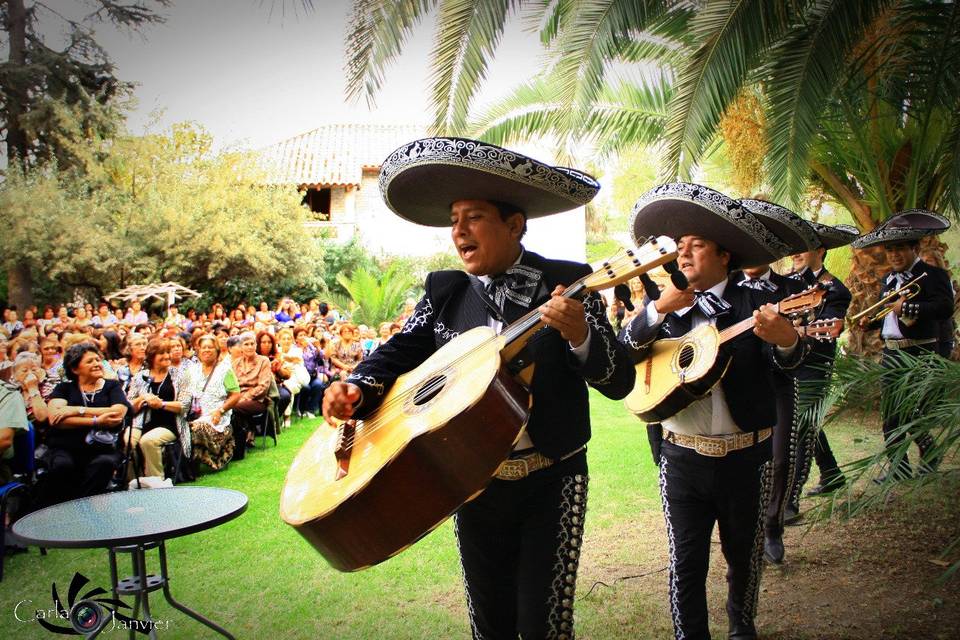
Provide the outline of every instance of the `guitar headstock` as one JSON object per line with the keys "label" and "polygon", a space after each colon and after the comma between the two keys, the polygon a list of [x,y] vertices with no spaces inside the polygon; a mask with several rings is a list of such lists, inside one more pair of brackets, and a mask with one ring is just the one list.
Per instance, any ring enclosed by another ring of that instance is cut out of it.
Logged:
{"label": "guitar headstock", "polygon": [[792,318],[798,317],[802,315],[817,310],[822,304],[827,292],[825,288],[815,284],[814,286],[804,291],[787,297],[781,300],[778,304],[778,312]]}
{"label": "guitar headstock", "polygon": [[590,291],[598,291],[616,286],[677,258],[677,252],[676,243],[668,236],[651,237],[644,244],[634,249],[623,249],[605,261],[599,269],[582,280],[584,285]]}
{"label": "guitar headstock", "polygon": [[813,338],[820,341],[832,341],[838,338],[844,327],[844,319],[832,318],[828,319],[817,320],[798,328],[802,335]]}

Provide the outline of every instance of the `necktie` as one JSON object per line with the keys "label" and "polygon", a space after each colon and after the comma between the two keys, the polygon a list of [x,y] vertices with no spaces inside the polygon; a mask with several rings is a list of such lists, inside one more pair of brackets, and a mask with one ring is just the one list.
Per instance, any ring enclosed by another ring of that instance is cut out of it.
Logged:
{"label": "necktie", "polygon": [[485,285],[485,292],[502,315],[507,300],[524,308],[529,307],[542,279],[542,271],[519,264],[511,267],[504,273],[492,278],[491,282]]}
{"label": "necktie", "polygon": [[729,312],[731,308],[731,304],[708,291],[704,292],[698,291],[694,293],[696,295],[695,304],[706,317],[712,319]]}
{"label": "necktie", "polygon": [[746,278],[737,283],[738,286],[759,291],[773,292],[777,291],[777,285],[770,280],[761,278]]}
{"label": "necktie", "polygon": [[915,276],[908,270],[900,272],[894,272],[888,275],[885,281],[885,285],[889,285],[894,282],[897,284],[892,288],[900,288],[907,284]]}

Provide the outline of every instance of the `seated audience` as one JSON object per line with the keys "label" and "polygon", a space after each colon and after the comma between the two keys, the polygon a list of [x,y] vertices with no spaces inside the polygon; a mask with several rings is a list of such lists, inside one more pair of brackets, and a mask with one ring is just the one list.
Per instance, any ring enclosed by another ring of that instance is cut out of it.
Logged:
{"label": "seated audience", "polygon": [[274,380],[270,358],[257,354],[257,338],[251,331],[239,335],[240,341],[238,346],[239,358],[231,354],[231,365],[236,375],[241,391],[241,397],[234,409],[235,414],[234,425],[244,430],[245,440],[240,440],[235,428],[235,438],[237,442],[236,459],[243,456],[243,443],[253,444],[254,432],[247,428],[249,422],[245,419],[252,415],[266,411],[268,404],[268,396]]}
{"label": "seated audience", "polygon": [[124,445],[131,451],[138,446],[143,456],[143,475],[163,477],[162,446],[179,439],[185,456],[189,456],[189,431],[184,423],[185,415],[190,403],[189,392],[186,382],[186,377],[171,369],[171,342],[165,339],[159,338],[150,341],[146,346],[144,368],[131,379],[128,396],[134,415],[132,425],[122,433]]}
{"label": "seated audience", "polygon": [[298,395],[298,414],[304,417],[313,418],[319,414],[320,401],[331,374],[328,361],[324,352],[325,339],[318,341],[311,337],[308,328],[301,326],[294,329],[294,338],[302,353],[303,364],[309,376],[309,383],[303,387]]}
{"label": "seated audience", "polygon": [[116,435],[130,407],[118,381],[103,379],[102,356],[94,345],[83,342],[68,349],[64,358],[65,379],[54,388],[48,406],[50,427],[46,441],[48,449],[41,463],[46,469],[44,480],[39,486],[38,503],[43,506],[70,499],[92,495],[106,491],[115,471],[122,461],[122,455],[116,445]]}
{"label": "seated audience", "polygon": [[258,354],[269,359],[272,372],[279,391],[278,410],[280,415],[284,415],[291,402],[293,394],[289,387],[285,384],[293,375],[293,367],[285,363],[279,355],[275,337],[269,331],[262,331],[257,336]]}
{"label": "seated audience", "polygon": [[229,360],[221,361],[217,340],[212,334],[200,336],[195,346],[199,360],[191,365],[192,371],[190,376],[193,407],[196,412],[190,424],[192,436],[193,459],[206,464],[216,471],[222,469],[233,457],[235,443],[231,423],[232,409],[241,399],[240,387]]}
{"label": "seated audience", "polygon": [[[0,486],[10,481],[12,477],[12,470],[10,466],[10,461],[14,455],[13,443],[15,431],[28,428],[28,418],[22,398],[13,384],[0,381]],[[4,527],[7,523],[0,523]]]}
{"label": "seated audience", "polygon": [[359,331],[355,325],[348,323],[344,323],[339,328],[338,332],[339,338],[331,343],[328,348],[328,355],[333,371],[333,380],[345,380],[363,358],[363,352],[359,337]]}

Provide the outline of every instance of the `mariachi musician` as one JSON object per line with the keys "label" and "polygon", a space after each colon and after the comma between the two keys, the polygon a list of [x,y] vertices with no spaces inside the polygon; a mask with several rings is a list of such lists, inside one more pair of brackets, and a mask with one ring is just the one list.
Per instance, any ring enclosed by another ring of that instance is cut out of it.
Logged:
{"label": "mariachi musician", "polygon": [[771,433],[777,417],[770,370],[798,366],[807,349],[790,322],[769,305],[784,294],[734,285],[729,278],[732,269],[772,263],[792,250],[736,201],[712,189],[686,182],[661,185],[642,196],[635,205],[630,223],[634,239],[663,234],[677,238],[679,267],[690,285],[684,291],[669,283],[656,300],[647,303],[620,335],[637,363],[645,359],[656,339],[681,336],[707,322],[722,330],[752,316],[756,327],[725,344],[732,359],[721,381],[708,394],[659,424],[647,425],[655,460],[660,465],[660,482],[670,558],[669,583],[671,609],[676,639],[702,640],[709,638],[706,586],[712,531],[718,523],[722,550],[727,561],[729,637],[741,640],[757,638],[754,622],[762,564],[763,509],[771,486]]}
{"label": "mariachi musician", "polygon": [[430,138],[412,142],[394,151],[383,163],[380,176],[381,193],[388,207],[404,219],[429,226],[447,226],[465,271],[438,271],[426,276],[425,293],[401,331],[359,364],[346,381],[332,384],[324,394],[324,417],[363,417],[376,407],[398,376],[415,368],[445,343],[473,327],[488,326],[498,330],[538,307],[548,327],[529,340],[527,360],[536,363],[531,384],[532,407],[526,429],[515,449],[486,489],[456,512],[454,524],[462,565],[473,638],[572,638],[575,583],[583,532],[588,476],[586,446],[590,433],[587,383],[610,398],[623,398],[633,387],[634,369],[608,322],[601,298],[592,292],[582,302],[559,295],[564,288],[591,271],[588,265],[544,258],[524,248],[521,242],[528,219],[580,207],[592,199],[600,186],[592,177],[574,170],[551,166],[488,143],[456,138]]}
{"label": "mariachi musician", "polygon": [[[775,368],[771,373],[773,385],[776,391],[777,419],[772,438],[772,457],[773,465],[771,490],[764,521],[764,556],[770,563],[779,564],[783,562],[785,552],[782,537],[790,487],[796,474],[796,452],[800,438],[797,428],[798,383],[797,375],[802,369],[802,365],[788,371]],[[785,207],[760,199],[741,199],[740,204],[770,230],[790,246],[792,252],[808,249],[819,242],[811,227],[798,215]],[[739,287],[762,288],[781,297],[801,292],[807,288],[803,283],[776,273],[767,264],[752,268],[747,268],[735,273],[732,279]]]}
{"label": "mariachi musician", "polygon": [[[811,356],[796,372],[799,381],[800,409],[798,417],[802,424],[797,427],[799,438],[796,450],[796,468],[785,516],[788,523],[798,519],[800,496],[809,475],[812,459],[816,461],[819,472],[819,481],[807,492],[808,496],[827,494],[844,486],[845,480],[820,422],[821,413],[818,408],[826,395],[836,353],[836,341],[811,341]],[[857,229],[849,225],[831,226],[815,222],[809,222],[817,235],[818,246],[806,252],[795,254],[792,258],[794,271],[791,276],[808,286],[816,284],[826,287],[826,294],[823,306],[818,311],[816,320],[844,319],[852,297],[846,286],[824,267],[827,250],[853,243],[859,234]]]}
{"label": "mariachi musician", "polygon": [[[897,214],[852,244],[857,250],[881,244],[891,268],[882,281],[881,300],[912,282],[916,292],[911,298],[901,294],[885,305],[889,313],[868,315],[860,319],[861,326],[869,330],[879,329],[884,344],[881,363],[887,370],[903,366],[902,355],[919,356],[936,351],[941,322],[951,316],[953,309],[953,298],[949,274],[944,270],[927,264],[919,258],[920,239],[939,234],[949,228],[949,221],[937,214],[926,210],[914,209]],[[881,404],[883,411],[883,429],[887,453],[894,468],[875,481],[882,483],[891,478],[900,479],[910,477],[913,473],[906,453],[897,461],[897,446],[906,437],[900,428],[903,417],[886,397]],[[920,472],[934,469],[940,463],[933,438],[928,432],[915,437],[920,451]],[[883,383],[884,396],[893,380],[885,379]]]}

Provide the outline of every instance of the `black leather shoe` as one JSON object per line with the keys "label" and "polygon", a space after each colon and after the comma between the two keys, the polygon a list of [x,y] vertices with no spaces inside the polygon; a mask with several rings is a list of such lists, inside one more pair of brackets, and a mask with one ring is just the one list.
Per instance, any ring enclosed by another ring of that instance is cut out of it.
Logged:
{"label": "black leather shoe", "polygon": [[765,536],[764,545],[764,557],[770,563],[778,565],[783,563],[785,552],[784,546],[782,540],[782,536]]}
{"label": "black leather shoe", "polygon": [[805,495],[809,497],[828,494],[833,492],[841,488],[845,485],[845,479],[841,477],[841,478],[828,482],[822,480],[807,491]]}
{"label": "black leather shoe", "polygon": [[784,525],[793,525],[797,524],[801,521],[802,517],[797,506],[792,505],[788,505],[784,512]]}
{"label": "black leather shoe", "polygon": [[757,640],[757,633],[754,625],[752,624],[747,625],[739,624],[731,625],[728,636],[729,640]]}

